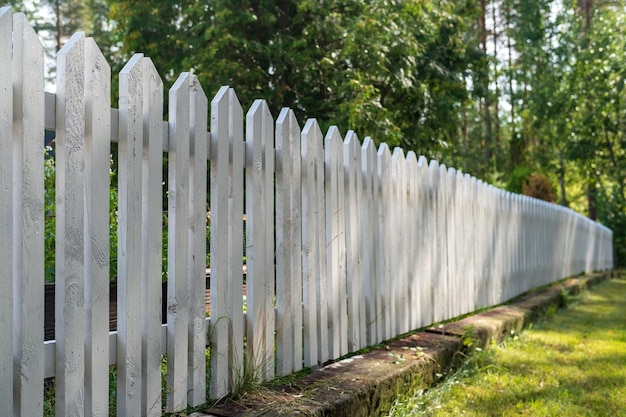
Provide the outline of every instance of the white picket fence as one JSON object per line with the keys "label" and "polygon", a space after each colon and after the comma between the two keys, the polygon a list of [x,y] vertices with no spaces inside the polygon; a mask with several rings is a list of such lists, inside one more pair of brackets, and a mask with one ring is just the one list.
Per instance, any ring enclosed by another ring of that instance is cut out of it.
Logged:
{"label": "white picket fence", "polygon": [[[157,416],[164,410],[176,411],[227,395],[248,372],[261,381],[316,365],[417,328],[502,302],[529,289],[579,272],[613,268],[611,230],[563,207],[498,190],[473,177],[397,148],[393,150],[348,131],[345,140],[334,126],[324,136],[315,120],[309,120],[301,130],[292,110],[283,109],[275,122],[265,102],[256,100],[245,117],[233,89],[223,86],[211,103],[208,134],[208,101],[194,74],[183,73],[169,91],[168,121],[163,122],[163,84],[150,59],[137,53],[120,72],[119,110],[110,108],[110,68],[93,40],[76,33],[58,54],[56,94],[44,93],[43,47],[23,15],[0,8],[0,343],[0,415],[42,416],[44,378],[55,377],[57,416],[109,415],[109,364],[117,364],[117,416]],[[43,344],[44,128],[56,131],[56,340]],[[119,142],[118,332],[108,333],[109,280],[108,237],[109,154],[111,141]],[[168,152],[168,260],[167,325],[161,325],[162,152]],[[207,186],[210,190],[211,318],[205,318],[205,278]],[[244,209],[247,220],[247,295],[244,315],[242,266]],[[165,390],[161,383],[163,354],[167,357]]]}

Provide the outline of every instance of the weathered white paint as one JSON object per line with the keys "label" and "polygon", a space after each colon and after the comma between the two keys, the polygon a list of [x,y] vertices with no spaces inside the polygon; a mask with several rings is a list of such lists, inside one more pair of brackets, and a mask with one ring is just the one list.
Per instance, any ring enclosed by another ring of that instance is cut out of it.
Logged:
{"label": "weathered white paint", "polygon": [[284,108],[280,113],[276,122],[276,282],[276,338],[277,374],[282,376],[302,369],[303,352],[302,341],[302,256],[301,189],[301,169],[300,128],[292,110]]}
{"label": "weathered white paint", "polygon": [[328,360],[327,297],[326,286],[327,282],[325,239],[326,235],[324,183],[324,161],[323,138],[320,128],[315,119],[309,119],[303,129],[301,146],[302,162],[302,262],[304,366],[309,367],[316,366]]}
{"label": "weathered white paint", "polygon": [[418,258],[418,245],[420,232],[418,227],[419,219],[417,195],[417,156],[413,151],[409,151],[406,156],[405,167],[406,209],[406,228],[407,233],[405,246],[406,246],[407,277],[408,281],[407,290],[407,310],[408,329],[414,329],[418,328],[419,313],[420,293],[418,273],[419,269]]}
{"label": "weathered white paint", "polygon": [[11,415],[13,411],[13,314],[13,280],[14,250],[13,218],[14,214],[13,197],[13,105],[12,82],[12,42],[13,16],[9,7],[2,7],[0,11],[0,214],[0,237],[0,265],[4,265],[0,270],[0,318],[8,318],[0,320],[0,375],[3,379],[0,389],[0,415]]}
{"label": "weathered white paint", "polygon": [[227,297],[228,275],[228,227],[229,137],[231,133],[229,126],[230,116],[229,87],[222,87],[211,103],[211,149],[210,180],[211,233],[210,242],[211,266],[210,286],[211,290],[211,320],[209,331],[211,350],[211,367],[210,398],[215,399],[221,398],[229,392],[228,332],[229,324]]}
{"label": "weathered white paint", "polygon": [[362,212],[361,226],[364,231],[363,239],[363,272],[365,304],[366,345],[373,345],[382,341],[382,331],[380,287],[380,277],[378,273],[379,253],[378,248],[380,240],[380,231],[378,217],[378,209],[379,205],[378,192],[379,185],[378,180],[378,169],[376,147],[371,137],[365,137],[361,151],[361,170],[363,191],[361,208]]}
{"label": "weathered white paint", "polygon": [[168,263],[167,320],[168,324],[167,351],[167,412],[175,412],[183,410],[187,404],[187,396],[189,305],[188,282],[190,249],[189,232],[191,221],[189,202],[190,198],[189,166],[190,160],[190,95],[191,73],[182,73],[171,88],[169,95],[169,121],[170,131],[168,167]]}
{"label": "weathered white paint", "polygon": [[192,75],[190,79],[190,141],[189,178],[190,200],[189,205],[190,213],[188,281],[189,315],[189,339],[188,346],[189,350],[187,386],[188,405],[193,407],[206,403],[206,329],[205,325],[206,309],[206,257],[207,251],[206,244],[207,222],[207,170],[208,136],[207,132],[208,118],[208,100],[196,76]]}
{"label": "weathered white paint", "polygon": [[135,54],[120,72],[120,104],[118,182],[119,205],[118,242],[118,278],[117,317],[118,323],[117,354],[118,360],[117,415],[140,416],[142,403],[141,393],[144,382],[142,378],[141,298],[142,236],[142,190],[143,100],[143,54]]}
{"label": "weathered white paint", "polygon": [[143,166],[142,177],[142,277],[141,287],[142,323],[141,329],[142,347],[142,408],[142,416],[161,416],[161,352],[164,346],[160,334],[161,330],[162,280],[162,230],[163,226],[162,199],[162,183],[163,179],[162,158],[163,128],[167,123],[162,122],[163,106],[163,84],[151,59],[143,57],[142,61],[143,69],[143,143],[142,162]]}
{"label": "weathered white paint", "polygon": [[387,144],[382,142],[377,153],[378,182],[377,197],[379,201],[378,219],[380,239],[381,244],[377,249],[378,256],[377,260],[380,290],[381,296],[381,309],[380,318],[382,327],[381,340],[389,339],[393,336],[391,324],[391,314],[392,306],[391,302],[393,274],[396,273],[391,261],[392,251],[392,240],[394,236],[392,228],[393,213],[390,207],[392,199],[391,157],[391,153]]}
{"label": "weathered white paint", "polygon": [[43,286],[44,268],[44,187],[43,174],[44,152],[42,136],[44,123],[43,60],[43,47],[35,32],[28,24],[23,14],[14,14],[13,19],[13,153],[13,260],[13,322],[14,328],[13,353],[14,415],[27,416],[37,416],[43,413],[43,401],[35,400],[43,397],[43,326],[32,323],[43,323],[44,313]]}
{"label": "weathered white paint", "polygon": [[109,416],[109,393],[108,384],[102,382],[108,379],[109,371],[108,363],[109,351],[108,339],[109,327],[108,319],[109,313],[109,195],[110,116],[110,90],[111,76],[110,67],[93,39],[88,37],[85,41],[85,140],[86,154],[85,203],[87,207],[85,214],[85,316],[85,414],[95,416]]}
{"label": "weathered white paint", "polygon": [[354,352],[366,346],[365,341],[366,326],[365,319],[365,293],[363,271],[363,259],[364,225],[361,217],[362,197],[361,150],[360,141],[354,131],[348,131],[343,146],[343,168],[345,197],[346,255],[346,271],[348,319],[348,352]]}
{"label": "weathered white paint", "polygon": [[85,83],[85,59],[84,34],[79,32],[70,38],[57,55],[57,92],[56,179],[56,286],[55,297],[56,315],[55,330],[57,345],[56,349],[55,406],[58,415],[78,416],[84,412],[84,360],[83,347],[85,326],[83,319],[85,270],[86,266],[84,250],[85,225],[84,214],[86,210],[84,196],[86,188],[85,179],[86,174],[85,115],[84,91]]}
{"label": "weathered white paint", "polygon": [[244,334],[243,301],[243,203],[243,184],[244,178],[243,173],[245,157],[245,151],[243,125],[243,111],[234,89],[230,88],[230,109],[229,124],[232,130],[229,136],[229,147],[230,151],[229,164],[229,186],[228,190],[229,200],[228,212],[229,238],[228,253],[229,257],[228,272],[228,306],[229,328],[229,348],[230,384],[229,389],[233,390],[243,377],[244,367],[244,353],[243,342]]}
{"label": "weathered white paint", "polygon": [[211,284],[211,326],[209,332],[211,336],[211,379],[210,394],[211,398],[219,398],[225,395],[242,376],[243,368],[242,258],[243,246],[242,226],[243,208],[243,165],[245,149],[243,142],[243,114],[241,106],[233,90],[223,86],[211,103]]}
{"label": "weathered white paint", "polygon": [[431,258],[430,254],[432,249],[432,230],[431,226],[432,208],[432,199],[430,195],[429,184],[429,175],[428,160],[423,156],[419,156],[417,163],[416,171],[417,179],[417,189],[418,211],[417,215],[418,219],[417,225],[418,233],[416,237],[418,240],[416,256],[417,262],[417,276],[420,284],[419,289],[420,294],[419,301],[419,314],[420,318],[418,328],[426,325],[432,322],[432,311]]}
{"label": "weathered white paint", "polygon": [[391,331],[395,334],[401,334],[408,331],[408,322],[404,309],[406,298],[407,278],[406,261],[405,228],[406,214],[404,174],[405,157],[402,148],[395,147],[392,154],[391,161],[391,181],[388,186],[392,187],[392,192],[390,202],[391,206],[389,210],[392,224],[392,238],[390,243],[391,249],[391,263],[393,270],[393,283],[390,287],[391,293],[391,306],[390,311]]}
{"label": "weathered white paint", "polygon": [[328,293],[327,306],[329,314],[328,321],[329,343],[329,354],[331,358],[337,358],[347,353],[347,314],[346,291],[346,267],[345,224],[344,211],[345,205],[343,171],[343,149],[341,136],[337,127],[333,126],[328,130],[324,140],[325,180],[326,222],[327,289]]}
{"label": "weathered white paint", "polygon": [[274,333],[275,325],[274,302],[275,291],[274,286],[274,148],[274,122],[266,101],[256,100],[246,115],[246,189],[247,243],[246,249],[247,269],[247,370],[261,380],[268,380],[274,377]]}

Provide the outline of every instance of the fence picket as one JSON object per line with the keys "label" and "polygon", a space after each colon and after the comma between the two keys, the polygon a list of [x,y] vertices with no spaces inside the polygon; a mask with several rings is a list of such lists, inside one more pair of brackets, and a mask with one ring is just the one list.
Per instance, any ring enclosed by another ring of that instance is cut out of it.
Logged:
{"label": "fence picket", "polygon": [[162,120],[163,108],[163,85],[160,77],[151,60],[145,56],[142,60],[143,70],[143,124],[142,221],[142,302],[142,378],[144,382],[142,389],[142,416],[159,416],[161,412],[161,357],[164,344],[161,339],[162,273],[162,240],[163,218],[162,183],[163,179],[162,158],[163,129],[164,125]]}
{"label": "fence picket", "polygon": [[256,100],[246,116],[246,198],[247,234],[246,238],[247,284],[247,368],[249,373],[257,376],[261,380],[268,380],[274,377],[274,334],[275,324],[274,301],[275,290],[274,285],[274,152],[274,122],[267,103],[261,100]]}
{"label": "fence picket", "polygon": [[332,358],[337,358],[346,354],[348,349],[347,336],[346,270],[345,245],[345,226],[344,209],[345,205],[343,171],[343,143],[339,131],[336,126],[331,126],[325,137],[324,143],[325,190],[327,228],[326,233],[326,244],[328,291],[328,309],[330,314],[328,318],[329,346],[329,353]]}
{"label": "fence picket", "polygon": [[447,304],[446,317],[457,317],[456,310],[458,304],[457,293],[457,289],[460,283],[458,281],[463,277],[456,274],[456,264],[458,259],[456,255],[457,232],[455,219],[456,205],[456,196],[457,192],[456,185],[456,170],[450,167],[441,174],[445,177],[447,189],[445,193],[446,220],[445,237],[446,258],[444,258],[447,268],[447,281],[446,294],[449,294],[446,298]]}
{"label": "fence picket", "polygon": [[179,412],[187,406],[188,341],[189,315],[188,283],[190,248],[189,239],[191,222],[189,202],[190,196],[189,170],[190,142],[190,95],[191,73],[182,73],[170,89],[169,100],[169,113],[168,204],[168,253],[167,308],[167,355],[168,359],[167,386],[167,412]]}
{"label": "fence picket", "polygon": [[326,258],[325,247],[326,225],[325,219],[324,176],[324,155],[322,134],[316,119],[309,119],[303,129],[301,146],[302,162],[302,241],[303,319],[304,366],[309,367],[321,364],[328,360],[328,346],[326,276],[325,262]]}
{"label": "fence picket", "polygon": [[362,223],[364,243],[364,266],[363,270],[364,280],[366,316],[366,345],[373,345],[382,341],[381,336],[382,332],[380,286],[378,271],[378,264],[379,260],[377,248],[380,241],[380,232],[378,218],[378,181],[377,150],[374,142],[370,137],[366,137],[361,149],[363,186]]}
{"label": "fence picket", "polygon": [[56,281],[55,302],[57,319],[55,328],[56,342],[55,407],[58,415],[80,415],[84,410],[84,356],[82,350],[84,338],[84,325],[83,320],[85,268],[84,245],[85,230],[84,215],[86,210],[84,196],[86,187],[85,180],[86,171],[85,116],[84,90],[85,86],[85,62],[84,33],[76,33],[61,49],[57,55],[57,94],[56,177],[56,251]]}
{"label": "fence picket", "polygon": [[391,241],[391,265],[395,270],[394,279],[394,283],[391,287],[391,306],[390,313],[391,327],[393,334],[400,334],[409,330],[404,330],[408,325],[408,321],[405,320],[406,316],[402,310],[406,295],[407,278],[406,273],[406,267],[404,255],[405,245],[405,226],[404,222],[406,218],[405,208],[403,204],[404,200],[404,169],[405,159],[403,149],[396,147],[393,151],[391,159],[391,171],[392,205],[391,210],[393,237]]}
{"label": "fence picket", "polygon": [[211,103],[211,240],[210,244],[211,258],[211,327],[209,331],[211,343],[211,372],[210,397],[216,399],[225,396],[242,375],[243,369],[243,311],[242,288],[243,282],[242,269],[243,243],[242,228],[243,206],[243,165],[244,155],[243,132],[243,111],[232,88],[222,87]]}
{"label": "fence picket", "polygon": [[300,128],[292,110],[284,108],[280,113],[276,123],[276,306],[277,310],[276,335],[277,374],[282,376],[301,369],[303,353],[302,342],[302,265],[301,250],[302,246],[301,217],[301,167]]}
{"label": "fence picket", "polygon": [[207,130],[208,100],[196,76],[191,74],[190,81],[190,131],[189,204],[190,214],[189,253],[188,292],[189,314],[188,371],[187,404],[192,407],[200,405],[206,402],[206,279],[207,187],[207,169],[208,139]]}
{"label": "fence picket", "polygon": [[431,263],[432,237],[431,219],[432,217],[432,199],[430,195],[429,182],[429,165],[427,160],[423,155],[418,158],[416,170],[417,170],[418,228],[416,256],[418,265],[417,276],[420,282],[419,291],[420,296],[419,299],[420,307],[419,311],[420,319],[418,327],[422,327],[432,322],[432,307]]}
{"label": "fence picket", "polygon": [[85,304],[92,307],[86,311],[85,344],[85,413],[95,416],[107,416],[109,412],[109,395],[108,384],[102,383],[108,379],[109,371],[108,363],[109,353],[108,341],[109,325],[107,318],[109,314],[109,197],[110,118],[105,116],[110,114],[110,86],[111,74],[110,67],[93,39],[88,37],[85,41],[85,118],[86,170],[85,194],[87,207],[85,221]]}
{"label": "fence picket", "polygon": [[392,305],[391,300],[392,290],[391,286],[393,278],[395,274],[391,260],[392,252],[392,241],[394,237],[392,226],[392,202],[391,153],[387,144],[383,142],[379,147],[377,155],[378,196],[379,202],[378,221],[381,239],[382,244],[378,246],[378,270],[381,298],[381,317],[382,331],[381,340],[385,340],[393,337],[391,322],[391,315]]}
{"label": "fence picket", "polygon": [[31,416],[43,415],[43,401],[35,400],[43,397],[43,378],[44,372],[43,349],[43,326],[32,323],[43,323],[44,317],[43,281],[44,273],[44,177],[43,169],[44,151],[42,138],[44,130],[44,81],[43,46],[22,13],[13,15],[13,149],[12,156],[14,165],[13,213],[14,263],[13,313],[14,333],[13,354],[16,380],[14,380],[14,415]]}
{"label": "fence picket", "polygon": [[14,214],[13,197],[13,147],[12,143],[13,121],[12,66],[13,53],[12,48],[12,35],[13,17],[10,7],[2,7],[0,11],[0,213],[4,214],[0,218],[0,266],[0,318],[8,318],[0,320],[0,375],[3,381],[0,385],[0,415],[11,415],[13,411],[13,314],[13,280],[14,248],[13,219]]}
{"label": "fence picket", "polygon": [[406,212],[407,232],[406,245],[407,267],[407,276],[408,282],[407,291],[408,295],[407,300],[407,307],[409,311],[404,313],[408,316],[408,325],[409,329],[418,329],[420,297],[419,278],[418,272],[419,268],[417,250],[418,252],[418,237],[420,233],[418,226],[419,220],[417,193],[417,156],[413,151],[409,151],[406,158],[405,165],[406,203]]}
{"label": "fence picket", "polygon": [[345,191],[345,209],[344,213],[346,229],[346,272],[348,319],[348,351],[353,352],[365,347],[365,304],[363,270],[363,223],[361,217],[362,196],[361,147],[359,140],[354,131],[348,131],[343,146],[343,153],[344,159],[343,164]]}
{"label": "fence picket", "polygon": [[141,416],[142,359],[141,350],[141,303],[132,301],[141,299],[141,261],[142,257],[141,238],[142,213],[141,198],[142,165],[141,160],[143,136],[143,108],[142,79],[143,75],[142,54],[135,54],[120,72],[119,157],[118,191],[119,195],[118,252],[118,315],[117,357],[118,361],[117,415]]}

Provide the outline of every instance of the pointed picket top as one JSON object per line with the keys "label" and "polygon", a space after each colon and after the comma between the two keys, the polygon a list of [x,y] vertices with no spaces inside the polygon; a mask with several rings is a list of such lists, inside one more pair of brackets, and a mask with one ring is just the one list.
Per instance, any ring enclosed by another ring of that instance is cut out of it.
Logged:
{"label": "pointed picket top", "polygon": [[381,311],[380,286],[380,277],[379,266],[382,262],[381,258],[382,254],[377,245],[380,240],[379,219],[378,172],[377,150],[374,141],[369,137],[365,137],[361,148],[363,187],[363,208],[364,248],[364,270],[366,309],[366,330],[367,344],[372,345],[381,342],[382,323],[380,319]]}
{"label": "pointed picket top", "polygon": [[85,222],[84,215],[87,210],[84,201],[86,168],[85,121],[85,41],[83,32],[78,32],[63,46],[57,55],[57,88],[55,169],[56,173],[56,267],[55,316],[64,319],[55,321],[56,346],[55,407],[58,414],[68,414],[84,409],[84,357],[82,350],[84,342],[84,301],[85,265],[84,250]]}
{"label": "pointed picket top", "polygon": [[187,293],[189,298],[188,355],[187,384],[187,405],[194,407],[206,402],[206,334],[205,324],[206,310],[206,249],[207,165],[207,157],[209,145],[207,131],[208,99],[196,76],[192,74],[189,79],[189,89],[190,115],[189,126],[190,130],[188,159],[191,165],[188,170],[189,180],[189,203],[190,229],[188,237],[190,248],[188,260]]}
{"label": "pointed picket top", "polygon": [[302,368],[302,306],[301,211],[301,169],[300,128],[293,110],[283,107],[276,122],[276,297],[277,319],[276,327],[277,335],[277,374],[286,375]]}
{"label": "pointed picket top", "polygon": [[377,194],[379,200],[378,213],[379,232],[382,243],[380,251],[378,271],[379,275],[379,290],[381,295],[380,314],[379,319],[381,323],[381,333],[379,337],[382,341],[393,337],[393,332],[391,327],[392,293],[392,282],[395,275],[395,266],[391,263],[392,249],[392,243],[395,237],[393,229],[392,216],[391,210],[393,206],[391,199],[393,181],[391,177],[391,152],[389,147],[386,143],[382,143],[378,148],[377,157],[377,175],[378,179]]}
{"label": "pointed picket top", "polygon": [[348,323],[348,348],[351,353],[364,347],[366,330],[365,315],[365,299],[363,277],[363,242],[361,229],[362,225],[361,214],[362,184],[361,161],[361,144],[355,131],[349,130],[346,135],[343,146],[344,150],[344,174],[346,205],[345,217],[346,221],[347,275]]}
{"label": "pointed picket top", "polygon": [[42,323],[44,319],[43,278],[44,272],[44,152],[42,139],[44,130],[44,78],[43,47],[37,35],[22,13],[13,14],[13,35],[8,37],[8,42],[13,42],[13,70],[1,75],[12,74],[13,114],[13,140],[14,188],[13,212],[17,217],[14,221],[14,254],[13,273],[20,278],[13,289],[13,294],[20,294],[13,301],[14,334],[17,339],[13,341],[14,367],[20,371],[15,373],[13,415],[35,416],[43,413],[42,401],[44,368],[43,326],[37,326],[32,323]]}
{"label": "pointed picket top", "polygon": [[189,226],[191,222],[190,209],[190,180],[189,175],[190,135],[191,129],[190,122],[191,106],[190,99],[191,73],[181,73],[169,91],[169,101],[168,105],[169,121],[168,191],[168,238],[167,321],[167,354],[168,358],[167,369],[167,396],[166,411],[171,412],[181,411],[187,404],[187,372],[189,365],[189,317],[188,276],[190,271],[188,261],[190,254]]}
{"label": "pointed picket top", "polygon": [[210,146],[211,162],[210,184],[211,230],[210,240],[211,263],[210,287],[211,291],[210,305],[211,309],[211,366],[210,399],[219,399],[229,392],[228,338],[228,304],[227,298],[228,292],[227,284],[228,276],[228,184],[229,154],[229,139],[232,134],[229,124],[231,119],[230,108],[231,93],[229,86],[222,86],[211,102],[211,142]]}
{"label": "pointed picket top", "polygon": [[243,284],[242,269],[243,245],[243,164],[245,150],[243,140],[243,110],[233,89],[228,87],[222,87],[211,102],[211,307],[211,344],[212,348],[211,363],[211,398],[216,399],[225,395],[241,377],[243,370],[243,307],[242,288]]}
{"label": "pointed picket top", "polygon": [[274,334],[275,326],[274,303],[274,218],[274,122],[266,101],[256,99],[246,115],[246,209],[247,221],[246,225],[247,291],[247,367],[262,380],[268,380],[274,377]]}
{"label": "pointed picket top", "polygon": [[[12,61],[13,57],[12,35],[13,17],[10,7],[1,7],[0,12],[0,211],[0,220],[0,266],[0,317],[13,317],[13,277],[14,253],[13,214],[13,166],[16,162],[13,159],[12,141],[13,127]],[[0,373],[4,382],[0,385],[0,415],[13,415],[13,386],[19,382],[13,378],[13,339],[14,327],[12,319],[0,320]]]}
{"label": "pointed picket top", "polygon": [[407,260],[408,296],[409,328],[414,329],[419,327],[421,288],[420,290],[419,258],[418,249],[420,242],[421,224],[422,220],[419,208],[417,155],[413,151],[409,151],[406,156],[405,163],[406,191],[406,199],[407,205],[406,216],[406,248]]}
{"label": "pointed picket top", "polygon": [[348,352],[347,331],[346,276],[345,221],[344,215],[345,205],[345,187],[343,177],[343,143],[340,132],[336,126],[331,126],[327,132],[324,141],[326,217],[327,225],[326,236],[327,258],[327,271],[328,309],[331,314],[328,318],[329,334],[329,356],[334,357],[340,357]]}
{"label": "pointed picket top", "polygon": [[141,413],[142,362],[141,357],[141,304],[132,300],[141,300],[141,289],[140,284],[142,252],[141,243],[142,205],[141,199],[142,177],[143,114],[143,54],[135,54],[127,63],[120,73],[119,150],[119,212],[118,245],[118,324],[117,357],[122,366],[118,366],[118,387],[117,414],[134,415]]}
{"label": "pointed picket top", "polygon": [[316,119],[309,119],[303,128],[301,137],[302,173],[302,246],[303,308],[304,366],[309,367],[322,363],[329,358],[328,353],[327,302],[328,304],[326,260],[326,224],[324,186],[324,161],[323,136]]}

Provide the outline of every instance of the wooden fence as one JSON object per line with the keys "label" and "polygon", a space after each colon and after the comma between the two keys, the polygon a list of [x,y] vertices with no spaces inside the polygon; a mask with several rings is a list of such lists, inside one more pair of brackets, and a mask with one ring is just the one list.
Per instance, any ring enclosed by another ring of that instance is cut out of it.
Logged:
{"label": "wooden fence", "polygon": [[[183,73],[169,90],[168,121],[163,121],[163,84],[150,59],[137,53],[120,72],[119,110],[110,108],[110,67],[92,39],[76,33],[57,55],[56,94],[44,93],[43,47],[23,15],[0,10],[0,367],[0,415],[42,416],[45,378],[54,377],[57,415],[109,415],[109,365],[117,364],[117,416],[156,416],[221,397],[234,390],[247,374],[261,381],[320,364],[419,327],[502,302],[529,289],[583,271],[612,268],[612,231],[566,208],[499,190],[473,177],[398,148],[393,150],[348,131],[344,139],[335,126],[324,136],[315,120],[308,120],[302,129],[291,110],[283,108],[275,122],[265,102],[255,101],[245,117],[233,89],[223,86],[210,105],[194,74]],[[44,342],[44,244],[44,129],[56,130],[56,340]],[[111,142],[118,142],[118,223],[117,332],[109,332],[109,162]],[[163,152],[168,153],[167,324],[161,324],[162,212]],[[207,205],[210,209],[210,319],[205,315]],[[246,213],[247,298],[242,294],[242,214]]]}

